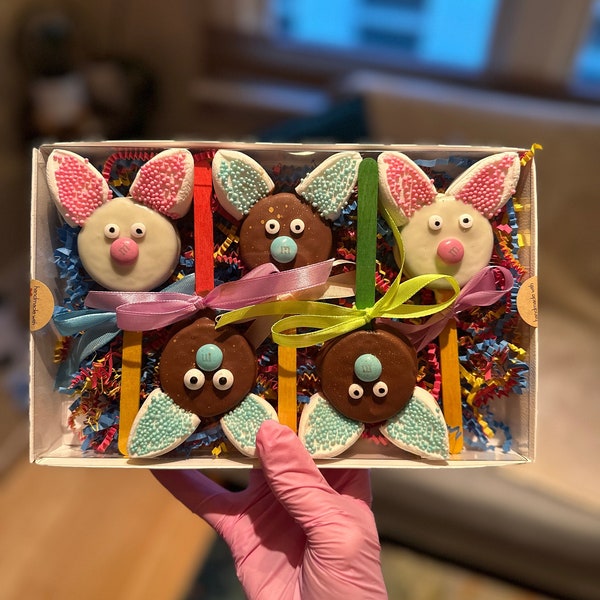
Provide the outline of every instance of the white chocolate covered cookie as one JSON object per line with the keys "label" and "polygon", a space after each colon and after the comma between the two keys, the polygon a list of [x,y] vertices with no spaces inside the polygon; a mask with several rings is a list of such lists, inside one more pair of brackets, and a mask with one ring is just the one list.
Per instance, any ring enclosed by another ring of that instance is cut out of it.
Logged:
{"label": "white chocolate covered cookie", "polygon": [[[461,287],[489,263],[493,248],[493,232],[489,219],[496,215],[513,194],[520,174],[520,164],[518,154],[513,152],[500,153],[484,158],[473,165],[453,182],[444,193],[439,193],[428,177],[410,158],[399,152],[384,152],[378,157],[381,202],[387,209],[396,223],[403,226],[402,233],[405,255],[404,269],[409,276],[436,273],[453,276]],[[430,287],[448,287],[447,281],[439,280]]]}
{"label": "white chocolate covered cookie", "polygon": [[176,266],[180,251],[179,235],[169,219],[181,218],[189,209],[193,194],[193,158],[189,151],[182,149],[170,149],[160,153],[142,166],[131,187],[131,198],[113,198],[107,183],[99,172],[83,157],[65,150],[54,150],[47,162],[47,179],[51,195],[60,213],[71,226],[82,226],[78,238],[78,249],[84,268],[93,279],[105,288],[122,291],[142,291],[154,289],[168,278]]}
{"label": "white chocolate covered cookie", "polygon": [[178,262],[180,251],[180,242],[179,237],[171,221],[157,212],[128,198],[116,198],[98,208],[87,220],[78,236],[78,245],[80,257],[85,270],[102,286],[114,290],[141,291],[153,289],[159,285],[173,272]]}

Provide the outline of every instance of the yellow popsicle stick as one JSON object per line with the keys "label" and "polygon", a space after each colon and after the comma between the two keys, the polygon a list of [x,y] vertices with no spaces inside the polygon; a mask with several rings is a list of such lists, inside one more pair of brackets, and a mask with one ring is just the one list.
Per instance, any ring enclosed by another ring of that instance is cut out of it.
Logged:
{"label": "yellow popsicle stick", "polygon": [[449,448],[451,454],[457,454],[461,452],[463,445],[462,407],[457,334],[455,319],[451,319],[439,336],[441,371],[441,382],[443,409],[444,416],[449,429]]}
{"label": "yellow popsicle stick", "polygon": [[[462,400],[460,378],[458,348],[457,329],[455,319],[450,319],[439,337],[442,402],[443,412],[449,431],[449,449],[451,454],[459,454],[463,448]],[[436,292],[437,301],[443,301],[447,295],[445,292]]]}
{"label": "yellow popsicle stick", "polygon": [[127,456],[127,443],[133,422],[139,410],[141,371],[142,339],[142,332],[124,331],[123,337],[121,383],[119,430],[118,447],[121,454]]}

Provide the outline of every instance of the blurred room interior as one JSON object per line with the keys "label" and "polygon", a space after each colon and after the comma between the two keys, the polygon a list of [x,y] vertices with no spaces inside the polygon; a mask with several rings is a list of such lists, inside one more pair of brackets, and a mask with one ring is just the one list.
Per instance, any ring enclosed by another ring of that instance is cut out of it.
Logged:
{"label": "blurred room interior", "polygon": [[546,0],[216,0],[106,0],[100,3],[71,0],[3,0],[0,7],[2,94],[0,113],[3,234],[0,290],[0,502],[5,514],[0,526],[2,598],[101,598],[109,591],[116,598],[234,598],[231,569],[209,530],[168,497],[147,472],[47,469],[28,464],[27,370],[27,298],[31,148],[47,141],[115,139],[176,139],[464,144],[521,147],[542,144],[537,158],[541,319],[539,362],[537,460],[533,465],[496,469],[444,471],[380,471],[373,474],[375,512],[384,546],[384,561],[391,598],[598,598],[600,587],[599,393],[594,383],[600,328],[600,262],[597,248],[600,196],[595,174],[600,156],[600,0]]}

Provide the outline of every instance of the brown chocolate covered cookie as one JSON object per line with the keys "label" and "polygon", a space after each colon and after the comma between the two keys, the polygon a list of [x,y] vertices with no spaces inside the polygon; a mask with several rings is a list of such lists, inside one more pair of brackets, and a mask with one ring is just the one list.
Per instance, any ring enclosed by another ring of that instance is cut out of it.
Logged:
{"label": "brown chocolate covered cookie", "polygon": [[417,370],[416,354],[412,345],[392,328],[385,325],[377,325],[371,330],[358,330],[327,343],[320,354],[317,365],[321,381],[322,394],[340,413],[351,419],[365,423],[376,423],[390,418],[402,410],[412,397],[416,382]]}
{"label": "brown chocolate covered cookie", "polygon": [[215,332],[214,321],[207,318],[201,318],[174,335],[165,347],[161,357],[159,371],[161,388],[175,403],[184,409],[201,417],[213,417],[229,411],[242,401],[255,384],[257,368],[254,351],[246,339],[232,328],[225,327]]}
{"label": "brown chocolate covered cookie", "polygon": [[356,186],[359,165],[362,159],[360,153],[351,151],[337,153],[328,157],[306,175],[295,189],[297,195],[290,193],[272,193],[276,185],[262,166],[248,155],[233,150],[219,150],[213,158],[212,171],[214,190],[220,205],[234,218],[242,221],[239,236],[239,251],[244,265],[251,269],[266,263],[273,263],[281,270],[301,267],[328,259],[333,251],[332,234],[329,223],[336,219],[347,204]]}
{"label": "brown chocolate covered cookie", "polygon": [[329,225],[309,205],[290,193],[282,193],[267,197],[257,202],[242,223],[240,231],[240,255],[245,265],[252,269],[262,264],[272,262],[281,270],[304,266],[328,259],[332,253],[332,233]]}

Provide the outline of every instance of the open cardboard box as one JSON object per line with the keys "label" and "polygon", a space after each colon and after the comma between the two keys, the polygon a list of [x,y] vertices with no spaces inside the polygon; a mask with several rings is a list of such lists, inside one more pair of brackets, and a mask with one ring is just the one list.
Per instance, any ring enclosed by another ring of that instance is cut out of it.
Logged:
{"label": "open cardboard box", "polygon": [[[476,160],[494,153],[510,150],[525,153],[525,149],[486,147],[399,145],[348,145],[243,143],[172,141],[142,142],[105,142],[48,144],[33,150],[31,233],[31,280],[30,454],[31,461],[42,465],[88,467],[151,468],[249,468],[256,464],[255,460],[244,457],[233,449],[216,457],[209,451],[186,457],[169,455],[155,459],[133,460],[114,452],[82,451],[80,438],[68,427],[69,408],[74,398],[55,390],[54,382],[57,368],[53,358],[59,336],[51,320],[52,307],[64,297],[64,282],[59,277],[53,254],[58,244],[57,229],[61,224],[59,215],[50,197],[45,173],[46,163],[52,150],[58,148],[69,150],[89,158],[93,164],[102,164],[112,153],[129,151],[158,151],[173,147],[186,147],[193,153],[219,149],[235,149],[249,154],[268,170],[277,164],[300,165],[318,162],[332,153],[344,150],[357,150],[365,156],[376,157],[383,150],[398,150],[417,160],[429,161],[454,157]],[[444,462],[419,459],[391,445],[385,446],[362,438],[339,457],[317,461],[329,467],[376,468],[439,468],[502,465],[529,462],[534,459],[536,411],[536,328],[521,320],[519,324],[520,345],[527,353],[527,388],[520,394],[494,399],[494,418],[508,427],[512,440],[509,450],[502,447],[502,435],[486,449],[465,449]],[[536,200],[535,167],[533,158],[524,170],[517,199],[522,208],[517,214],[520,240],[519,261],[527,273],[527,278],[536,276]],[[532,279],[527,281],[527,296],[533,301],[534,288]],[[532,309],[537,315],[537,304]]]}

